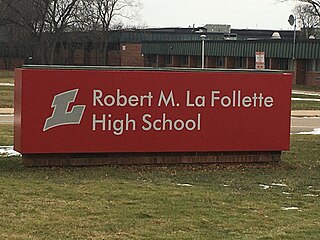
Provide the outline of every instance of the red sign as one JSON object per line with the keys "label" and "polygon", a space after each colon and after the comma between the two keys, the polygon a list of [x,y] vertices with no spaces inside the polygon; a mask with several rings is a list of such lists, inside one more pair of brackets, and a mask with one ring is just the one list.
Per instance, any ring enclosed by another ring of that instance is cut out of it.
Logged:
{"label": "red sign", "polygon": [[256,69],[265,69],[265,52],[256,52]]}
{"label": "red sign", "polygon": [[122,70],[89,70],[29,69],[16,69],[15,84],[15,149],[23,154],[44,153],[96,153],[119,152],[190,152],[235,151],[280,151],[289,149],[290,119],[291,75],[282,73],[250,72],[211,72]]}

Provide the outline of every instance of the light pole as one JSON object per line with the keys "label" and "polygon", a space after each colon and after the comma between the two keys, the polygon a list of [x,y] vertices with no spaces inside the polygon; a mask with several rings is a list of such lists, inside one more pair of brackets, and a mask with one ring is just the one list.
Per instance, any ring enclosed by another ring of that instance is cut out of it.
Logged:
{"label": "light pole", "polygon": [[205,43],[206,35],[202,34],[204,35],[201,35],[200,37],[202,41],[202,52],[201,56],[202,62],[202,69],[206,68],[205,67]]}
{"label": "light pole", "polygon": [[294,65],[295,58],[296,42],[296,18],[292,15],[290,15],[288,21],[291,26],[294,26],[294,33],[293,44],[292,57],[293,63]]}

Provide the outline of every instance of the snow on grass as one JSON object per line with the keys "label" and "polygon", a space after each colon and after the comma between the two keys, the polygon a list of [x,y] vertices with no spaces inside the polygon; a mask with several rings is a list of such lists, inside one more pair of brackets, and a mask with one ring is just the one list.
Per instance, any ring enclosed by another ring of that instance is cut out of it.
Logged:
{"label": "snow on grass", "polygon": [[320,128],[315,128],[313,131],[309,132],[300,132],[295,134],[303,135],[301,134],[312,135],[320,135]]}
{"label": "snow on grass", "polygon": [[3,157],[21,156],[21,154],[20,153],[13,150],[13,146],[0,146],[0,156]]}

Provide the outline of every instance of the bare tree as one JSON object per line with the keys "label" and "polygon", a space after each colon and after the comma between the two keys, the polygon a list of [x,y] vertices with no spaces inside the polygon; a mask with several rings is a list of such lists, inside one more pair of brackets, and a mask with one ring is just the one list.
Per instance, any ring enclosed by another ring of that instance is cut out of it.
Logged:
{"label": "bare tree", "polygon": [[48,63],[52,65],[54,58],[54,53],[57,43],[60,41],[63,34],[71,30],[73,26],[77,22],[76,17],[79,13],[79,9],[78,5],[80,1],[78,0],[51,0],[48,8],[45,20],[45,29],[48,34],[46,39],[47,49],[50,53],[47,59]]}
{"label": "bare tree", "polygon": [[44,60],[43,50],[42,42],[43,34],[45,30],[45,21],[47,9],[49,4],[49,0],[30,0],[26,1],[20,0],[2,0],[1,3],[0,22],[8,26],[14,26],[10,29],[16,28],[15,32],[21,31],[25,33],[25,38],[20,39],[20,41],[27,40],[33,42],[37,45],[37,49],[38,61],[43,64]]}
{"label": "bare tree", "polygon": [[26,1],[20,0],[1,0],[1,6],[0,19],[2,23],[9,24],[13,24],[22,28],[32,37],[37,38],[41,38],[44,29],[46,13],[48,9],[49,4],[49,0],[30,0]]}
{"label": "bare tree", "polygon": [[85,22],[85,29],[89,29],[95,31],[100,31],[99,37],[101,55],[101,65],[106,65],[108,40],[109,32],[113,27],[120,26],[123,19],[132,19],[140,8],[140,2],[137,0],[82,0],[85,15],[81,16],[85,19],[81,22]]}
{"label": "bare tree", "polygon": [[295,7],[294,12],[297,18],[298,25],[299,25],[304,33],[304,37],[308,38],[312,35],[315,34],[315,28],[320,26],[320,18],[315,11],[313,6],[308,4],[300,4]]}
{"label": "bare tree", "polygon": [[0,22],[7,24],[11,24],[23,29],[35,43],[38,62],[42,64],[52,64],[53,60],[53,55],[56,44],[62,33],[68,30],[75,21],[75,15],[78,14],[77,9],[77,4],[80,0],[2,0],[1,5],[3,10],[0,13]]}
{"label": "bare tree", "polygon": [[[311,5],[316,15],[320,17],[320,0],[298,0],[299,2],[305,3],[310,5],[310,7]],[[291,0],[279,0],[279,2],[286,2]],[[293,0],[293,1],[297,1],[297,0]]]}
{"label": "bare tree", "polygon": [[319,18],[320,16],[320,0],[301,0],[299,1],[305,2],[312,5],[315,13]]}
{"label": "bare tree", "polygon": [[100,64],[105,66],[107,53],[108,37],[109,30],[116,26],[120,26],[123,19],[131,19],[136,14],[135,10],[139,9],[139,0],[0,0],[0,25],[3,24],[19,27],[34,43],[35,47],[37,63],[46,64],[52,64],[54,59],[54,53],[58,43],[62,43],[62,37],[65,37],[65,32],[78,31],[83,31],[100,32],[96,34],[100,49],[102,55]]}

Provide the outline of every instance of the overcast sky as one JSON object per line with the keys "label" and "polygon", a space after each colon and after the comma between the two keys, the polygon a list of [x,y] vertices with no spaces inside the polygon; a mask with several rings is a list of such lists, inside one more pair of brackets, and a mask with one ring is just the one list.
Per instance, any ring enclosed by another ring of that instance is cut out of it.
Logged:
{"label": "overcast sky", "polygon": [[292,11],[296,3],[294,0],[292,0],[286,3],[280,3],[280,0],[140,0],[142,4],[141,17],[141,23],[149,27],[186,27],[194,25],[198,26],[202,26],[206,24],[229,24],[232,28],[269,29],[283,29],[285,30],[293,28],[288,23],[288,18]]}

